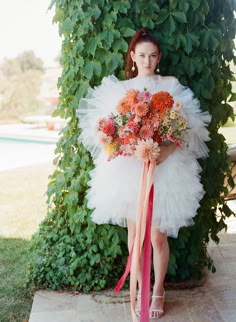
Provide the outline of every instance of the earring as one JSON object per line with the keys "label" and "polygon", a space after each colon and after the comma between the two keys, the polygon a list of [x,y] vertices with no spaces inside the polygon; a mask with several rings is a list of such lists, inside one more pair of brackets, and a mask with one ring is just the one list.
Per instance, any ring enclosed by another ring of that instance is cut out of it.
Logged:
{"label": "earring", "polygon": [[135,70],[135,67],[134,62],[133,60],[133,65],[131,69],[134,73]]}
{"label": "earring", "polygon": [[160,73],[159,62],[156,69],[157,74],[159,74]]}

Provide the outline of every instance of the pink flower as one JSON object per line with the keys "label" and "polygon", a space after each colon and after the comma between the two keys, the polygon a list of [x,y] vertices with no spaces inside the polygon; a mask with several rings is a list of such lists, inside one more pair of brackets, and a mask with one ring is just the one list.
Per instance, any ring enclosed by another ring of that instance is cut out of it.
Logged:
{"label": "pink flower", "polygon": [[156,160],[159,156],[160,152],[160,148],[157,142],[155,142],[151,139],[146,139],[148,140],[139,140],[136,147],[135,155],[138,159],[146,162]]}
{"label": "pink flower", "polygon": [[134,110],[136,115],[140,117],[142,117],[146,115],[148,113],[149,109],[149,105],[145,102],[140,102],[136,104],[135,103]]}
{"label": "pink flower", "polygon": [[118,132],[118,136],[122,139],[126,137],[128,133],[128,130],[126,126],[123,126],[119,128]]}
{"label": "pink flower", "polygon": [[127,124],[127,126],[133,133],[137,133],[138,132],[140,127],[137,123],[133,121],[129,121]]}
{"label": "pink flower", "polygon": [[153,129],[151,125],[143,125],[140,130],[139,135],[141,139],[148,139],[152,137],[154,133]]}
{"label": "pink flower", "polygon": [[144,92],[139,92],[137,96],[137,100],[140,102],[146,102],[150,100],[152,96],[148,91],[142,91]]}
{"label": "pink flower", "polygon": [[101,130],[107,122],[107,119],[105,118],[100,118],[97,123],[98,130]]}

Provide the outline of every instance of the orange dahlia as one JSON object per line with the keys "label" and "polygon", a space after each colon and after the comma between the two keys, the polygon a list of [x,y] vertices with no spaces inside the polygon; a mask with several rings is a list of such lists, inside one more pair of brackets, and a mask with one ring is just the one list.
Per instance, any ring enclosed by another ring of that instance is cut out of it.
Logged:
{"label": "orange dahlia", "polygon": [[145,102],[140,102],[136,104],[135,105],[134,110],[136,115],[140,117],[142,117],[146,115],[149,111],[149,105]]}
{"label": "orange dahlia", "polygon": [[152,96],[151,103],[154,108],[158,110],[162,115],[165,111],[165,110],[172,107],[174,103],[173,97],[167,92],[163,91],[159,91],[161,92],[156,93]]}
{"label": "orange dahlia", "polygon": [[133,89],[132,89],[128,91],[127,90],[126,97],[127,101],[132,105],[136,103],[137,101],[137,97],[138,91]]}
{"label": "orange dahlia", "polygon": [[128,99],[124,98],[122,99],[118,102],[118,103],[117,107],[116,107],[119,113],[122,114],[122,115],[127,113],[131,111],[131,104],[126,100]]}

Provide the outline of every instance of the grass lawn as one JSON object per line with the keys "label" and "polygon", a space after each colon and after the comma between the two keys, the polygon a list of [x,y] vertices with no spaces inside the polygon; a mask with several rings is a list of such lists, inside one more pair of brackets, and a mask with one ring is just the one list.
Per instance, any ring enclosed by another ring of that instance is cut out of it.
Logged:
{"label": "grass lawn", "polygon": [[236,144],[236,117],[234,121],[233,122],[230,118],[229,120],[224,126],[219,129],[219,132],[224,135],[227,144]]}
{"label": "grass lawn", "polygon": [[49,164],[40,165],[0,172],[0,273],[0,322],[22,322],[29,319],[33,298],[33,290],[25,286],[28,261],[30,255],[29,250],[31,237],[38,228],[39,224],[45,216],[46,212],[46,199],[45,192],[47,188],[48,176],[53,172],[53,167]]}
{"label": "grass lawn", "polygon": [[26,278],[27,264],[28,261],[30,241],[19,239],[0,238],[0,322],[21,322],[28,319],[31,308],[33,296],[33,290],[25,287]]}

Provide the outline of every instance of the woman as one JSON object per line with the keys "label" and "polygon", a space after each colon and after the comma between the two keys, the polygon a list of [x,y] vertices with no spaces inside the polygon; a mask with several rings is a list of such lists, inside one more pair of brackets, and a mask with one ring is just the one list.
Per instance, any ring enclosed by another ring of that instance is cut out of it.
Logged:
{"label": "woman", "polygon": [[[89,183],[90,188],[87,195],[88,207],[94,210],[92,216],[93,221],[99,224],[110,223],[128,227],[128,245],[129,251],[134,243],[136,228],[137,198],[142,163],[133,157],[118,157],[108,162],[107,157],[99,142],[96,125],[97,121],[100,117],[105,117],[111,113],[117,113],[116,108],[117,104],[124,96],[129,89],[136,89],[142,91],[146,89],[152,94],[161,91],[168,91],[176,101],[180,101],[183,106],[182,110],[188,124],[188,130],[185,135],[186,144],[179,148],[173,143],[160,145],[160,154],[156,161],[156,168],[154,180],[154,190],[153,213],[151,233],[151,241],[153,249],[153,260],[155,280],[153,287],[153,294],[150,306],[150,318],[160,318],[164,313],[164,281],[167,269],[169,257],[169,249],[167,236],[177,237],[179,227],[192,225],[200,201],[204,193],[199,174],[201,170],[196,158],[207,157],[208,151],[205,141],[209,141],[208,132],[205,126],[209,123],[210,117],[208,113],[201,113],[199,105],[199,101],[195,99],[190,89],[182,86],[175,77],[166,77],[157,75],[161,55],[157,41],[148,30],[143,28],[137,31],[131,40],[127,54],[125,72],[129,79],[125,81],[120,81],[113,76],[104,78],[101,85],[90,92],[87,98],[81,100],[78,112],[82,131],[80,138],[84,145],[91,153],[94,159],[95,169],[90,173],[91,179]],[[136,314],[140,315],[140,292],[137,297]],[[142,284],[140,268],[138,282],[140,290]]]}

